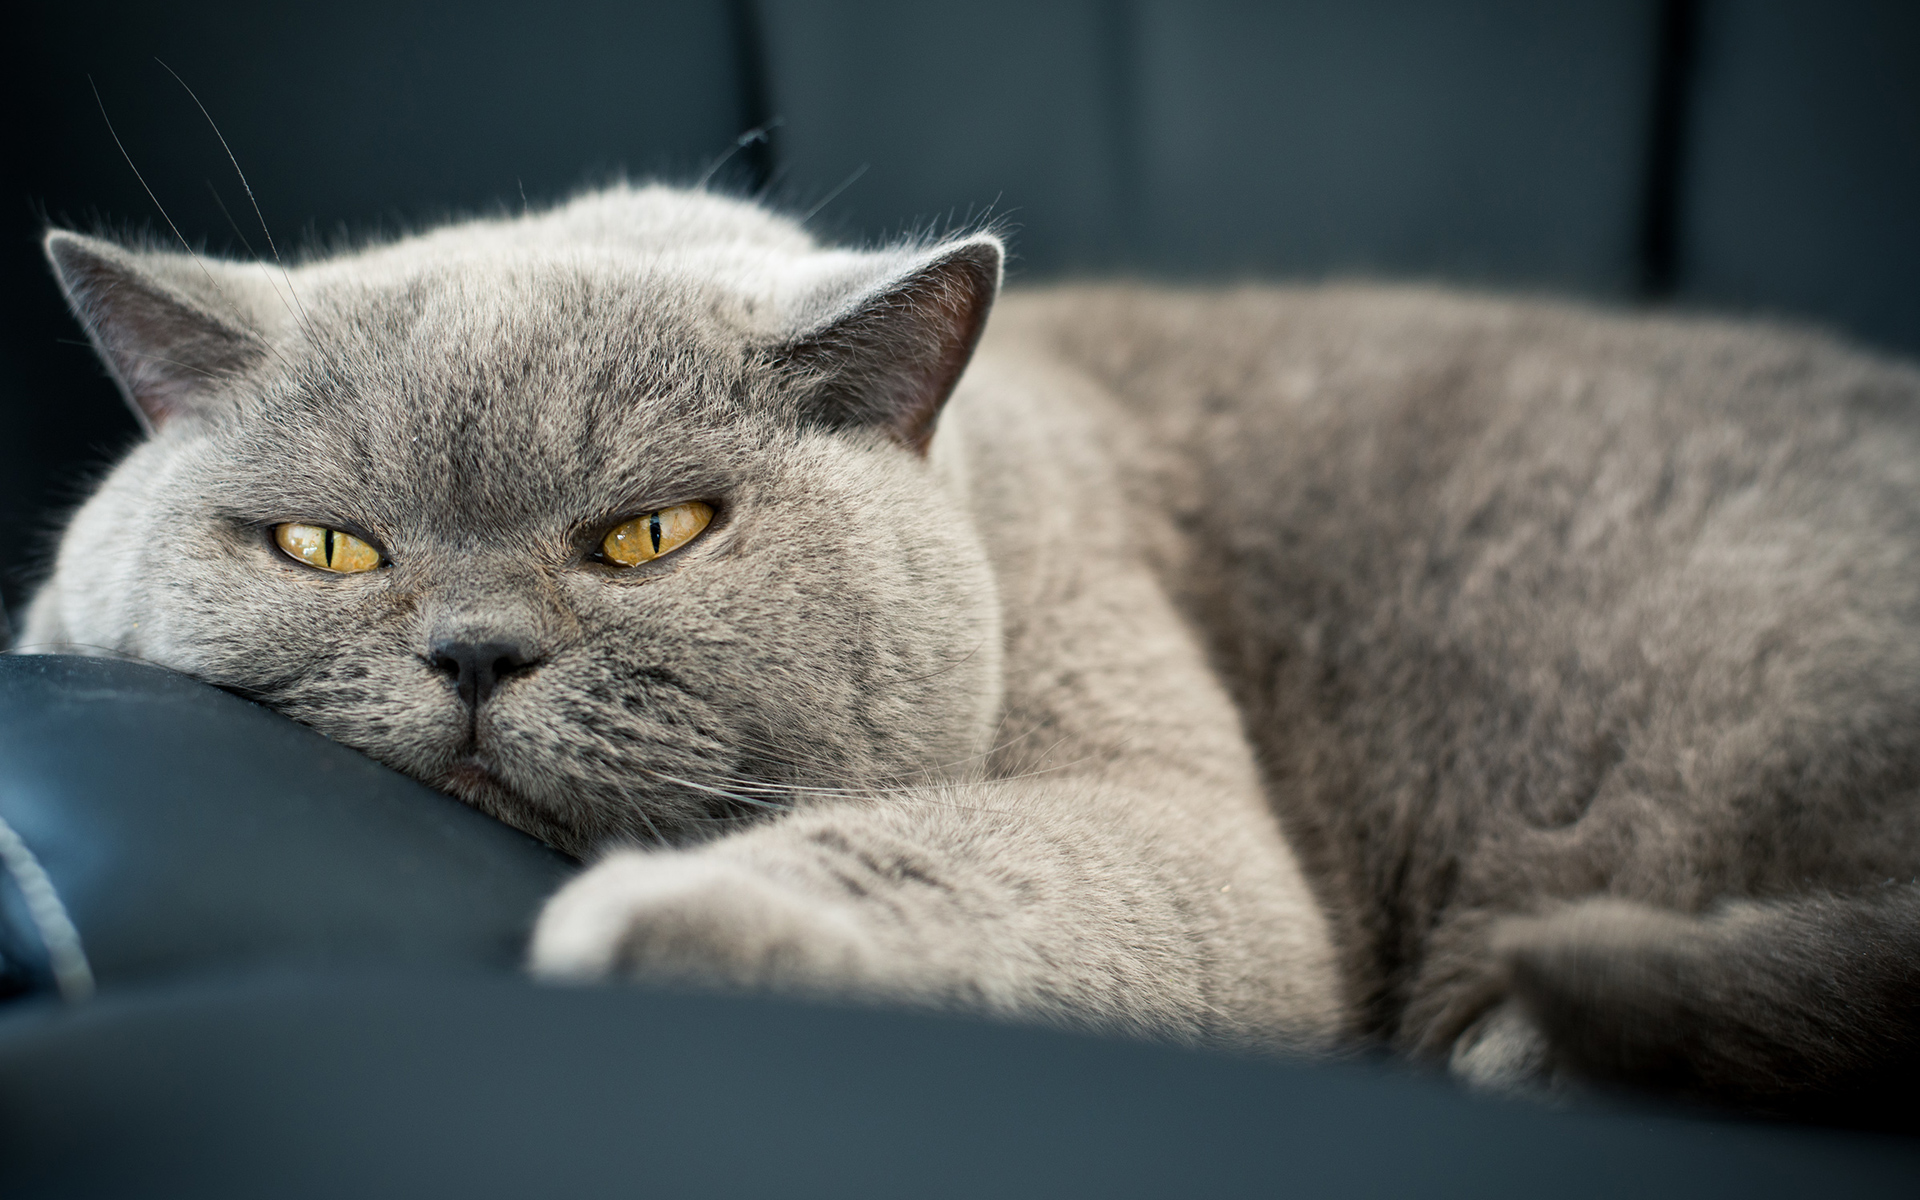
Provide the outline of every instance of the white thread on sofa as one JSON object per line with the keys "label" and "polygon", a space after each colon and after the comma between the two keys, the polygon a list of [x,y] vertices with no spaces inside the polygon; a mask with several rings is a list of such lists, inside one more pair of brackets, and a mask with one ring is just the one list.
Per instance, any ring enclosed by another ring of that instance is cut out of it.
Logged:
{"label": "white thread on sofa", "polygon": [[0,866],[13,878],[24,899],[29,914],[46,949],[57,988],[65,1001],[76,1003],[88,999],[94,991],[94,978],[76,929],[54,885],[30,847],[6,821],[0,817]]}

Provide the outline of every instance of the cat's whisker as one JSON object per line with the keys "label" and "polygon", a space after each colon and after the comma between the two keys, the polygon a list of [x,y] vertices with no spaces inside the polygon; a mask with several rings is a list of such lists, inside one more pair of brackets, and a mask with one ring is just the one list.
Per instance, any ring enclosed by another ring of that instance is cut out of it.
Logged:
{"label": "cat's whisker", "polygon": [[943,675],[964,665],[973,658],[986,643],[984,638],[964,655],[946,665],[924,675],[908,677],[888,682],[896,685],[923,682]]}
{"label": "cat's whisker", "polygon": [[[939,776],[963,766],[984,761],[1033,737],[1040,731],[1036,728],[1031,728],[1021,734],[994,743],[979,753],[933,765],[911,772],[889,777],[895,779],[919,776]],[[1042,761],[1069,738],[1062,736],[1040,754]],[[1023,778],[1060,769],[1059,767],[1049,767],[1007,778]],[[1004,727],[1010,716],[1003,714],[996,728]],[[1071,763],[1062,766],[1075,765]]]}
{"label": "cat's whisker", "polygon": [[790,164],[784,163],[778,163],[769,174],[766,181],[754,194],[756,198],[763,199],[770,196],[778,185],[784,183],[789,172]]}
{"label": "cat's whisker", "polygon": [[[1039,731],[1031,728],[1015,736],[997,741],[978,753],[887,776],[857,789],[778,783],[730,776],[728,782],[776,792],[828,797],[843,797],[923,793],[930,787],[968,785],[941,777],[959,768],[982,762],[1035,736]],[[732,745],[747,749],[757,757],[781,766],[795,768],[815,777],[830,776],[845,769],[844,764],[795,757],[782,748],[742,735],[734,735]],[[1076,762],[1040,768],[1012,778],[1027,778],[1072,768]],[[1043,761],[1067,739],[1061,738],[1039,754]],[[1008,717],[1003,715],[996,726],[1003,729]]]}
{"label": "cat's whisker", "polygon": [[[846,771],[846,762],[799,755],[791,745],[781,745],[740,731],[728,735],[727,745],[748,751],[754,756],[780,766],[798,769],[812,775],[829,775]],[[977,753],[882,778],[889,780],[906,779],[939,775],[970,764],[983,761],[1033,736],[1038,730],[1029,730],[1013,738],[996,741]],[[892,682],[904,683],[932,678],[961,666],[984,645],[983,641],[946,666],[926,675]],[[1003,728],[1008,718],[1003,714],[996,724],[996,729]]]}
{"label": "cat's whisker", "polygon": [[[119,353],[127,357],[163,363],[181,368],[212,380],[218,380],[220,376],[199,366],[169,357],[150,353],[134,351],[122,348]],[[91,348],[89,344],[71,339],[60,339],[61,344],[84,346]]]}
{"label": "cat's whisker", "polygon": [[657,779],[691,789],[748,805],[788,812],[792,806],[779,804],[745,796],[729,790],[688,780],[672,774],[643,766],[638,768]]}
{"label": "cat's whisker", "polygon": [[931,793],[991,788],[997,781],[949,782],[929,785],[888,787],[868,786],[841,788],[770,784],[731,777],[726,780],[729,786],[747,790],[777,793],[798,793],[811,798],[823,798],[862,802],[870,802],[902,797],[913,799],[927,806],[960,811],[993,813],[1023,819],[1028,815],[1018,811],[939,800]]}
{"label": "cat's whisker", "polygon": [[665,843],[665,838],[662,832],[647,812],[643,806],[634,811],[640,820],[645,824],[650,834],[657,843]]}
{"label": "cat's whisker", "polygon": [[731,147],[718,156],[706,169],[694,186],[695,190],[704,191],[721,168],[742,150],[758,141],[765,141],[773,129],[777,128],[784,123],[783,118],[775,117],[763,124],[747,131],[738,136]]}
{"label": "cat's whisker", "polygon": [[[937,765],[928,770],[938,772],[945,772],[972,763],[982,762],[1001,752],[1008,750],[1039,734],[1039,729],[1035,727],[1012,737],[996,741],[978,753]],[[996,725],[996,733],[1008,723],[1011,714],[1003,713]],[[1042,754],[1043,758],[1062,742],[1064,737]]]}
{"label": "cat's whisker", "polygon": [[799,220],[802,225],[809,221],[868,171],[871,163],[862,163],[837,186],[807,211]]}
{"label": "cat's whisker", "polygon": [[1013,782],[1057,775],[1085,765],[1099,765],[1107,762],[1107,756],[1090,754],[1067,762],[1040,767],[1010,775],[997,777],[993,782]]}
{"label": "cat's whisker", "polygon": [[[191,87],[167,64],[156,56],[155,61],[176,79],[201,111],[227,154],[254,209],[268,243],[294,304],[301,309],[295,320],[301,326],[303,333],[311,339],[310,320],[293,286],[290,275],[283,262],[253,191],[229,145],[212,117]],[[292,307],[288,307],[289,315],[294,315]],[[277,286],[274,291],[279,295]],[[268,279],[271,285],[271,273]]]}
{"label": "cat's whisker", "polygon": [[[234,233],[246,251],[249,259],[260,263],[264,270],[265,265],[260,259],[247,236],[233,217],[218,191],[210,180],[204,180],[210,194]],[[268,278],[271,285],[271,273]],[[283,306],[286,300],[282,299]]]}
{"label": "cat's whisker", "polygon": [[141,173],[115,129],[93,78],[89,75],[88,80],[102,116],[111,136],[142,187],[183,248],[205,276],[209,285],[232,312],[243,334],[258,342],[277,357],[291,369],[292,366],[272,343],[245,319],[239,308],[221,287],[203,260],[184,236]]}

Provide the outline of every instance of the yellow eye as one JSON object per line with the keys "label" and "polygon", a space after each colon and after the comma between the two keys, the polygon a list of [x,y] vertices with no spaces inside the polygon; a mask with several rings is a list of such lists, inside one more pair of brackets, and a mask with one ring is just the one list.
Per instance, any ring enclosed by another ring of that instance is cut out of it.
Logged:
{"label": "yellow eye", "polygon": [[318,569],[339,573],[357,573],[371,570],[381,565],[381,558],[378,552],[366,542],[350,534],[324,527],[294,523],[276,525],[274,532],[276,543],[291,556]]}
{"label": "yellow eye", "polygon": [[607,534],[602,543],[602,552],[609,561],[627,566],[637,565],[663,556],[682,546],[702,531],[711,521],[714,511],[709,505],[696,501],[665,508],[623,523]]}

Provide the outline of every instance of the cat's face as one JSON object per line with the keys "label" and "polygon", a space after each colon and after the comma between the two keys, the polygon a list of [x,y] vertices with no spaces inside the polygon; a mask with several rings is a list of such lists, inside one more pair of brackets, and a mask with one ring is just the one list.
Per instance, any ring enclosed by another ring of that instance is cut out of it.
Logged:
{"label": "cat's face", "polygon": [[[901,288],[937,288],[920,317],[961,312],[939,256],[839,307],[813,337],[768,338],[755,311],[756,297],[616,254],[506,252],[400,263],[358,273],[338,262],[291,280],[298,298],[203,378],[127,384],[158,427],[75,518],[33,622],[71,640],[136,654],[235,689],[555,843],[578,851],[604,838],[699,833],[823,788],[961,771],[982,751],[999,698],[997,605],[981,548],[923,453],[926,430],[983,319],[954,335],[899,322]],[[181,346],[178,318],[104,311],[67,262],[69,289],[124,382],[156,336]],[[684,544],[632,566],[605,552],[608,532],[661,510],[707,518]],[[275,533],[293,523],[362,540],[361,570],[333,571],[300,560]],[[136,325],[143,349],[115,343],[114,320]]]}

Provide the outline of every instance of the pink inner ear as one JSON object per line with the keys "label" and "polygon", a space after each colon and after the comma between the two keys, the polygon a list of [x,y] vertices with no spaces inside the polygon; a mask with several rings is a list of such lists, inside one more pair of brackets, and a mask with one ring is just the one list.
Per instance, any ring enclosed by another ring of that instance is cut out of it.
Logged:
{"label": "pink inner ear", "polygon": [[138,410],[155,428],[190,411],[219,384],[222,376],[243,366],[259,352],[243,336],[219,324],[209,325],[203,315],[171,306],[163,299],[151,307],[139,303],[119,315],[120,323],[109,331],[103,327],[101,338]]}
{"label": "pink inner ear", "polygon": [[138,411],[153,430],[162,427],[167,421],[191,411],[194,388],[176,377],[160,371],[142,370],[125,374],[126,388]]}
{"label": "pink inner ear", "polygon": [[71,303],[138,414],[151,430],[197,408],[223,377],[254,362],[261,352],[258,337],[213,315],[141,271],[126,253],[110,246],[97,251],[79,238],[57,235],[49,244],[50,255]]}
{"label": "pink inner ear", "polygon": [[971,358],[984,328],[997,284],[998,252],[991,266],[952,259],[938,265],[925,297],[939,313],[931,324],[946,335],[936,338],[936,353],[929,355],[912,403],[901,406],[894,423],[897,438],[917,454],[926,455],[940,412]]}
{"label": "pink inner ear", "polygon": [[183,310],[164,312],[133,305],[133,311],[120,311],[102,322],[95,339],[113,366],[136,409],[154,429],[199,407],[225,376],[250,362],[259,352],[243,335],[218,325],[209,328],[201,314]]}

